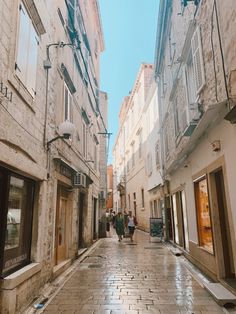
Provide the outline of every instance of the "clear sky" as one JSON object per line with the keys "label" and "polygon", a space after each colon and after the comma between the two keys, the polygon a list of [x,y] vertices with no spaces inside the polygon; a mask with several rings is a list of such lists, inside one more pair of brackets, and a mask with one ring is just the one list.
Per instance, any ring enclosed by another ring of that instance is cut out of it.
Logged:
{"label": "clear sky", "polygon": [[157,22],[159,0],[99,0],[105,45],[105,50],[101,57],[101,90],[108,93],[108,132],[114,133],[111,136],[108,163],[112,163],[112,150],[118,130],[118,117],[121,103],[123,99],[129,92],[132,88],[141,63],[143,62],[154,63],[154,58]]}

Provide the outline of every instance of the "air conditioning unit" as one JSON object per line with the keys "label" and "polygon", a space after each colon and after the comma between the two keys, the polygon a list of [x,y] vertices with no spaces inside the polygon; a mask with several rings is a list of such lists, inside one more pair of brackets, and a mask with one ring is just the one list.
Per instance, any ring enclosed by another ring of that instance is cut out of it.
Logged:
{"label": "air conditioning unit", "polygon": [[74,177],[74,186],[79,187],[86,187],[86,177],[83,173],[79,172],[77,172]]}

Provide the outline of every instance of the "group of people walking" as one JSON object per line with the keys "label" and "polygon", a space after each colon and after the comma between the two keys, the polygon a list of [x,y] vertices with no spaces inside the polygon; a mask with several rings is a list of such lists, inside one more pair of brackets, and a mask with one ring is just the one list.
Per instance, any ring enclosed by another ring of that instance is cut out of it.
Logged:
{"label": "group of people walking", "polygon": [[[124,215],[120,209],[117,214],[112,216],[112,222],[113,226],[115,229],[118,236],[118,241],[120,242],[127,233],[127,231],[130,238],[131,242],[133,242],[133,239],[135,228],[137,225],[137,221],[136,217],[132,214],[132,211],[129,211],[128,214],[125,210]],[[107,219],[107,231],[109,231],[108,228],[111,228],[108,225],[108,221]],[[110,225],[110,221],[109,224]]]}

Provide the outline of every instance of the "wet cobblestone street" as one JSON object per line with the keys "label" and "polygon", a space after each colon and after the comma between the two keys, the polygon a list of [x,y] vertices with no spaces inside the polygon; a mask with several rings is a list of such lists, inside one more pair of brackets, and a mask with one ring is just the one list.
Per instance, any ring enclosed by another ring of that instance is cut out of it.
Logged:
{"label": "wet cobblestone street", "polygon": [[118,313],[123,314],[128,313],[132,314],[145,313],[207,313],[211,314],[218,313],[223,313],[223,308],[217,305],[214,300],[205,289],[200,286],[191,275],[182,261],[184,257],[175,257],[164,243],[150,243],[148,235],[143,232],[136,231],[133,244],[129,239],[124,239],[120,243],[115,235],[113,237],[100,240],[93,251],[87,256],[86,256],[60,290],[50,301],[41,312],[45,314],[52,313],[66,313],[71,314],[76,313],[85,314],[92,313],[111,314]]}

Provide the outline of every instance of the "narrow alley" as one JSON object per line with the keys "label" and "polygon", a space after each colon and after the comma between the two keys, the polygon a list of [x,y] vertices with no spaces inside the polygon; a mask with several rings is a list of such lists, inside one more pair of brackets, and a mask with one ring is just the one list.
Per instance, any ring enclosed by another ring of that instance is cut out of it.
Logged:
{"label": "narrow alley", "polygon": [[122,314],[129,313],[209,313],[224,313],[223,308],[218,305],[205,289],[200,286],[187,269],[183,257],[176,257],[164,243],[150,243],[148,234],[141,231],[136,231],[135,238],[132,244],[128,238],[123,239],[121,243],[118,242],[115,233],[111,238],[101,239],[95,244],[93,249],[83,256],[82,261],[76,266],[60,289],[52,296],[42,309],[35,312],[39,313],[77,313],[81,314],[96,313],[118,313]]}

